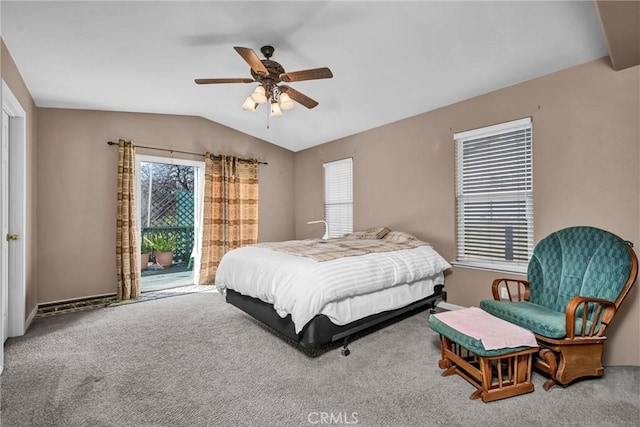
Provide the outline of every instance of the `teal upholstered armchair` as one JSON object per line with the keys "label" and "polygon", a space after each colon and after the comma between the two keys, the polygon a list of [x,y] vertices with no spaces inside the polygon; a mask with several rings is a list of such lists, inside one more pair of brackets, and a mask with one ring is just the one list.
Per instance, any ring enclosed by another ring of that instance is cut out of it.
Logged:
{"label": "teal upholstered armchair", "polygon": [[557,384],[567,385],[578,378],[603,375],[602,357],[606,329],[636,279],[638,267],[637,259],[630,242],[626,242],[609,232],[593,227],[580,226],[567,228],[555,232],[540,241],[536,246],[528,266],[527,280],[496,279],[492,285],[493,300],[481,300],[480,307],[493,315],[530,330],[535,334],[540,350],[534,366],[551,378],[544,384],[545,391]]}

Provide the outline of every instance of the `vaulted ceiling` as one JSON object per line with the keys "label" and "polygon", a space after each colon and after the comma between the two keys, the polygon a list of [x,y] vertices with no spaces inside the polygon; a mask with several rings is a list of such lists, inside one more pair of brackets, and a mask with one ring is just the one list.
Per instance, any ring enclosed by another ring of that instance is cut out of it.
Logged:
{"label": "vaulted ceiling", "polygon": [[[38,107],[89,109],[201,116],[295,152],[608,55],[594,1],[517,2],[397,1],[376,2],[346,1],[252,2],[244,1],[26,2],[1,1],[1,34]],[[313,110],[297,105],[282,116],[269,119],[264,105],[253,112],[242,111],[241,104],[258,84],[195,85],[194,79],[212,77],[251,77],[247,63],[234,51],[233,46],[249,47],[261,56],[260,47],[267,44],[275,47],[273,58],[290,71],[328,66],[333,71],[333,79],[295,82],[288,85],[319,102]]]}

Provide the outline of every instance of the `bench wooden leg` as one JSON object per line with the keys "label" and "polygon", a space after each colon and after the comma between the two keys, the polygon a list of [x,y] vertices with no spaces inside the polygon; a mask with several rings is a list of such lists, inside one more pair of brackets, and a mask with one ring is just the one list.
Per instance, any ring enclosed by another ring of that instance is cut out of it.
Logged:
{"label": "bench wooden leg", "polygon": [[534,386],[531,381],[531,374],[533,365],[532,356],[538,350],[534,348],[521,351],[497,356],[485,357],[475,355],[460,345],[441,335],[441,348],[442,358],[439,362],[439,366],[445,370],[441,375],[446,376],[457,374],[474,386],[477,390],[471,394],[470,399],[474,400],[480,398],[485,402],[506,398],[534,391]]}

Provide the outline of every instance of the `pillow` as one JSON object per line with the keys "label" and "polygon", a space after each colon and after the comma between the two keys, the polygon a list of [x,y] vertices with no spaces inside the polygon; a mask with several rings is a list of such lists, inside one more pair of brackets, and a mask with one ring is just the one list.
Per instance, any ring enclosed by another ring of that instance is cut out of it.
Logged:
{"label": "pillow", "polygon": [[345,239],[353,240],[370,239],[381,239],[388,234],[391,230],[386,227],[373,227],[375,228],[370,228],[366,230],[351,233],[344,236]]}
{"label": "pillow", "polygon": [[382,239],[387,240],[394,242],[401,243],[405,243],[411,241],[418,241],[419,239],[412,235],[408,233],[400,231],[389,231]]}

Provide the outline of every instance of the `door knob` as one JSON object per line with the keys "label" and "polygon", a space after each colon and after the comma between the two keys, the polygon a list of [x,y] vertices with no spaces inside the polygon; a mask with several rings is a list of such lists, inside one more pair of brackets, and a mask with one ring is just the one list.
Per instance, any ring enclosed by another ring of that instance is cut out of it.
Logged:
{"label": "door knob", "polygon": [[9,241],[14,241],[19,239],[19,235],[17,234],[7,234],[6,236],[6,240]]}

